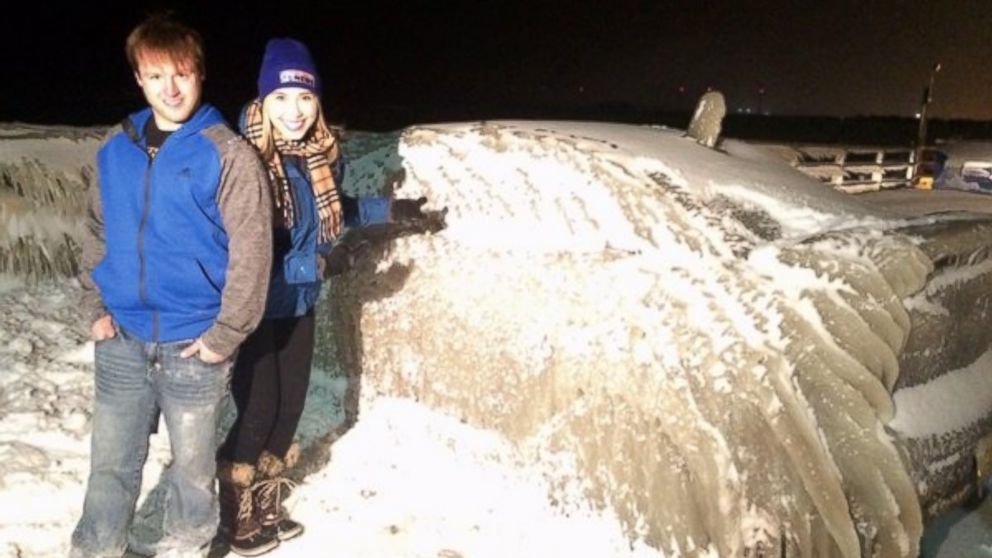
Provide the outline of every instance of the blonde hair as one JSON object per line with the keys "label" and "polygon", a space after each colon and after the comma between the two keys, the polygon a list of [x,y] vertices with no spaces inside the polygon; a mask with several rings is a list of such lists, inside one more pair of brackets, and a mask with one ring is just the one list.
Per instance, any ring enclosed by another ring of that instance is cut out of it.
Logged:
{"label": "blonde hair", "polygon": [[[261,133],[256,145],[264,161],[271,161],[276,151],[275,138],[276,131],[269,116],[269,95],[262,99],[261,118]],[[332,163],[339,158],[339,132],[326,123],[320,98],[315,96],[317,112],[315,121],[305,137],[316,133],[323,136],[329,136],[334,138],[334,144],[331,156],[327,159]]]}
{"label": "blonde hair", "polygon": [[142,60],[167,58],[179,69],[194,69],[201,77],[205,75],[204,51],[201,36],[197,31],[175,20],[167,13],[152,15],[132,30],[126,40],[125,51],[132,70],[137,73]]}

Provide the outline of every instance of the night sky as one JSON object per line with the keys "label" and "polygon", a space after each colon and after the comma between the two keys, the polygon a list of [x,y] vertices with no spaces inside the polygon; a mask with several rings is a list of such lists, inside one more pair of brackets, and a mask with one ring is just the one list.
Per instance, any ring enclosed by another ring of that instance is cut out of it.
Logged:
{"label": "night sky", "polygon": [[944,66],[936,79],[931,114],[939,118],[992,119],[992,3],[985,1],[717,2],[605,1],[505,2],[298,2],[289,0],[235,7],[217,2],[77,3],[74,7],[54,9],[45,1],[5,3],[0,31],[0,121],[81,125],[113,123],[144,104],[122,52],[125,36],[146,14],[165,7],[204,34],[207,54],[206,98],[231,117],[252,94],[265,41],[271,36],[294,36],[308,43],[325,81],[324,103],[333,121],[353,127],[380,129],[428,121],[572,115],[609,116],[611,110],[688,110],[708,87],[724,91],[730,111],[760,109],[776,115],[914,115],[935,61]]}

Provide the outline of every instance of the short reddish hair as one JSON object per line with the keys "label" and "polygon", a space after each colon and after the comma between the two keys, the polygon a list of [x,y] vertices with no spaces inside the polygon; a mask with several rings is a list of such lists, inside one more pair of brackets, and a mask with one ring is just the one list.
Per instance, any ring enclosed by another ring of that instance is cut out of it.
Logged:
{"label": "short reddish hair", "polygon": [[201,76],[205,74],[204,56],[201,36],[197,31],[172,18],[167,14],[157,14],[151,16],[134,28],[127,38],[125,47],[127,58],[134,72],[138,72],[140,60],[163,58],[170,60],[178,68],[187,68],[192,65]]}

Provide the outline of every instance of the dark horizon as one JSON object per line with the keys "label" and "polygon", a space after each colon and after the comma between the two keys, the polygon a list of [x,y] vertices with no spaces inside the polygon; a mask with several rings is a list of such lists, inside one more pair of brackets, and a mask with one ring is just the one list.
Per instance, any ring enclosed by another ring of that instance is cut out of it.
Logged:
{"label": "dark horizon", "polygon": [[255,80],[265,41],[272,36],[295,36],[310,45],[324,80],[323,101],[330,119],[346,126],[367,129],[391,129],[418,122],[545,117],[601,118],[630,120],[632,115],[688,113],[708,87],[725,94],[730,114],[766,112],[776,116],[883,117],[914,118],[934,63],[941,62],[929,115],[937,119],[992,121],[992,75],[986,55],[992,11],[978,1],[838,3],[812,8],[774,1],[755,9],[725,2],[675,3],[623,0],[604,8],[588,2],[535,2],[529,6],[513,2],[469,4],[458,10],[414,2],[316,3],[286,1],[270,7],[234,7],[221,3],[146,2],[108,8],[75,5],[48,12],[21,5],[8,8],[8,32],[0,37],[6,78],[0,92],[0,121],[86,126],[110,124],[145,105],[122,52],[125,35],[147,14],[166,8],[204,34],[207,62],[205,98],[232,119],[255,91]]}

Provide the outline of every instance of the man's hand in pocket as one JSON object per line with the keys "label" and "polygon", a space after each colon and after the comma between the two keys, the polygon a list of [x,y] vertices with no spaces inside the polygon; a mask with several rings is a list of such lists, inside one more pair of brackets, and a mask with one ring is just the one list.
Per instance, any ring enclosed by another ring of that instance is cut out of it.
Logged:
{"label": "man's hand in pocket", "polygon": [[111,339],[117,335],[113,323],[112,318],[109,314],[103,316],[92,323],[90,332],[91,334],[91,339],[95,342]]}
{"label": "man's hand in pocket", "polygon": [[189,346],[180,353],[181,358],[188,358],[197,355],[201,361],[210,364],[216,364],[225,360],[226,356],[213,352],[198,338]]}

